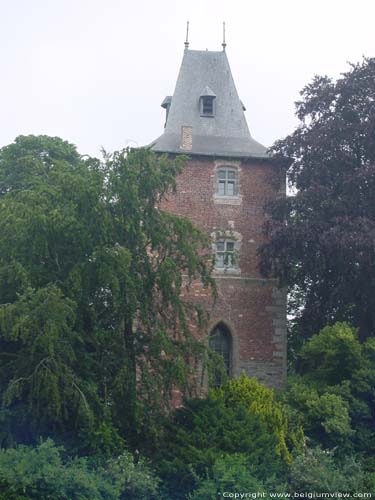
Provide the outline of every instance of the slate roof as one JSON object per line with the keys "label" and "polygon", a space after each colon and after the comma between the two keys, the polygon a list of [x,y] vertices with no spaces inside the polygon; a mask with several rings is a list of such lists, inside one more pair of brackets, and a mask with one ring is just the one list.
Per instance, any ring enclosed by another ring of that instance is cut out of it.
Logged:
{"label": "slate roof", "polygon": [[[225,51],[207,51],[185,50],[174,93],[171,100],[164,100],[162,106],[166,108],[170,105],[164,133],[150,145],[156,152],[163,152],[176,153],[181,152],[181,135],[182,127],[192,127],[192,149],[188,151],[184,150],[186,154],[210,155],[228,157],[249,157],[268,158],[266,148],[251,137],[244,114],[244,107],[238,96]],[[215,97],[215,116],[201,116],[200,109],[200,98],[202,94],[206,89]]]}
{"label": "slate roof", "polygon": [[200,97],[216,97],[216,95],[207,85],[204,90],[200,93]]}

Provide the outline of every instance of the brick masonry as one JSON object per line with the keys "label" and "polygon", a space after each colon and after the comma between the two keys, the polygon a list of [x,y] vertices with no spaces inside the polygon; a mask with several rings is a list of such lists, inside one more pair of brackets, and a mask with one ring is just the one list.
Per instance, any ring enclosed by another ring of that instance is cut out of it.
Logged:
{"label": "brick masonry", "polygon": [[[230,330],[232,337],[231,374],[237,377],[243,370],[250,376],[255,376],[269,386],[278,387],[282,385],[286,376],[286,295],[284,290],[278,289],[275,281],[263,278],[259,272],[257,250],[265,240],[263,229],[266,203],[280,195],[280,188],[276,186],[274,181],[277,176],[276,166],[270,162],[244,161],[232,161],[217,159],[194,158],[188,161],[183,173],[177,178],[177,193],[169,197],[163,208],[176,214],[188,217],[214,240],[216,236],[234,234],[238,247],[238,256],[237,269],[214,272],[218,290],[218,299],[211,313],[208,335],[219,322],[223,322]],[[239,192],[237,196],[229,197],[220,197],[217,193],[217,169],[224,166],[235,167],[238,171]],[[206,291],[195,285],[191,291],[191,297],[209,307],[209,299]]]}

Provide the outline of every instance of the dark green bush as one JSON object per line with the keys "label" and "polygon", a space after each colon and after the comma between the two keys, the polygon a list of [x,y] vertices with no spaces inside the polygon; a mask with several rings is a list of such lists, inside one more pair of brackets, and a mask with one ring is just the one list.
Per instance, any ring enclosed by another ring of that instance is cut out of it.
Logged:
{"label": "dark green bush", "polygon": [[275,474],[279,474],[285,469],[285,465],[277,450],[278,440],[276,435],[268,430],[267,425],[259,415],[250,413],[248,408],[238,403],[226,406],[224,401],[211,396],[205,399],[198,399],[187,402],[184,408],[180,409],[176,412],[172,421],[167,424],[163,443],[160,447],[157,458],[159,474],[169,485],[175,499],[182,498],[188,492],[193,490],[197,485],[197,476],[203,477],[208,471],[209,475],[216,460],[224,454],[244,454],[252,465],[254,475],[261,480]]}
{"label": "dark green bush", "polygon": [[188,496],[189,500],[200,500],[217,499],[225,492],[233,493],[248,492],[263,492],[265,488],[264,484],[258,479],[252,475],[251,467],[249,465],[248,456],[241,454],[233,454],[220,457],[214,462],[211,473],[202,478],[198,478],[198,487]]}

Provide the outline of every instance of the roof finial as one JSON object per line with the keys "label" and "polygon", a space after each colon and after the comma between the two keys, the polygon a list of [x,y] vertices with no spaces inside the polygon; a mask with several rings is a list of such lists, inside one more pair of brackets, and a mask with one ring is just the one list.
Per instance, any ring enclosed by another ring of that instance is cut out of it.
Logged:
{"label": "roof finial", "polygon": [[184,44],[185,46],[185,50],[187,50],[189,46],[189,39],[188,41],[189,33],[189,21],[187,21],[186,35],[186,39]]}
{"label": "roof finial", "polygon": [[226,45],[225,36],[225,22],[223,22],[223,44],[222,42],[223,51],[225,51],[226,47],[227,43]]}

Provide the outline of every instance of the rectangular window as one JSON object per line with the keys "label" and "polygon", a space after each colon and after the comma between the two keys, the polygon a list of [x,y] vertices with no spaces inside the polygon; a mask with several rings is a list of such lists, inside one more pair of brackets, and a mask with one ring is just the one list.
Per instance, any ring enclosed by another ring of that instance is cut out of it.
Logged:
{"label": "rectangular window", "polygon": [[204,98],[203,101],[203,114],[213,114],[213,100],[210,98]]}
{"label": "rectangular window", "polygon": [[217,177],[217,194],[220,196],[238,196],[238,181],[237,170],[233,169],[225,168],[221,168],[223,169],[218,170]]}
{"label": "rectangular window", "polygon": [[201,98],[201,116],[209,116],[213,117],[215,113],[214,110],[214,97],[210,96],[204,96],[202,97]]}
{"label": "rectangular window", "polygon": [[217,269],[232,268],[235,266],[234,250],[235,251],[234,245],[234,241],[228,240],[220,240],[216,242],[215,266]]}

